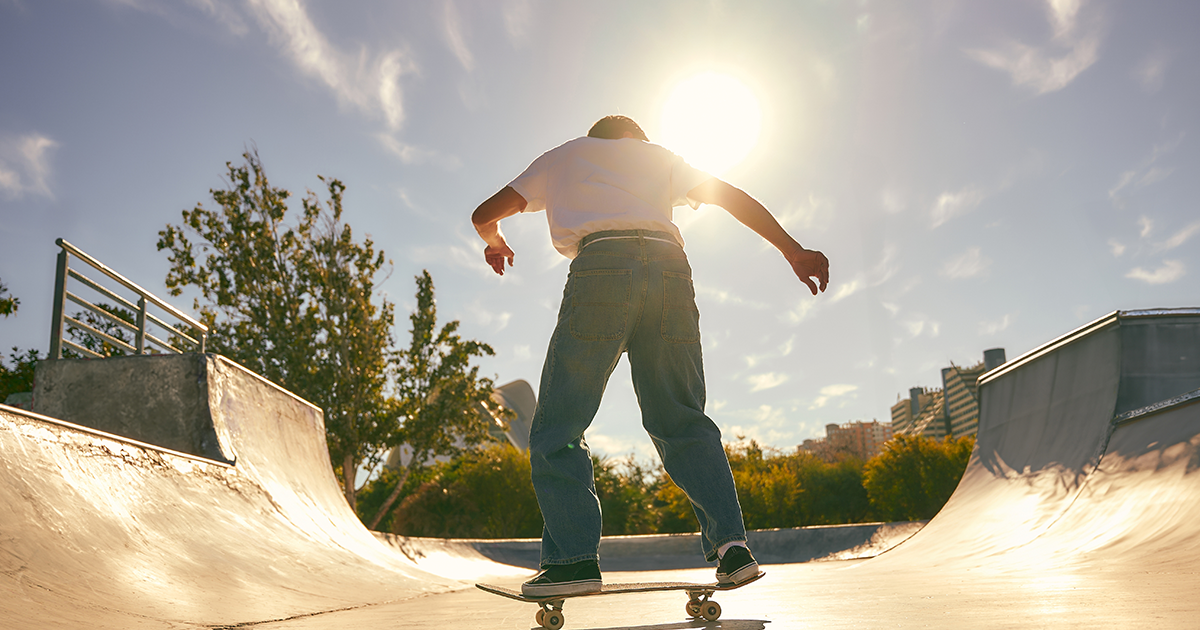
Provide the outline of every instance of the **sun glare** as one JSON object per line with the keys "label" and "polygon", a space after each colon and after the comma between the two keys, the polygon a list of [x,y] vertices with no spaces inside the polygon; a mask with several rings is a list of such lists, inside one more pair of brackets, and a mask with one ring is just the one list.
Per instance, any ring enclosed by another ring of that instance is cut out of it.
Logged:
{"label": "sun glare", "polygon": [[720,175],[745,159],[757,142],[761,124],[761,113],[757,98],[745,84],[730,75],[708,72],[689,77],[675,86],[662,107],[660,128],[662,137],[658,142],[682,156],[691,164],[714,175]]}

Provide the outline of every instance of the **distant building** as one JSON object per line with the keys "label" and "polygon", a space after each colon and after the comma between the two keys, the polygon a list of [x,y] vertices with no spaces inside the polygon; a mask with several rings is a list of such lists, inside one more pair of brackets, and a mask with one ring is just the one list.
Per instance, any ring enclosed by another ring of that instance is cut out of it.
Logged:
{"label": "distant building", "polygon": [[970,367],[950,366],[941,370],[942,389],[910,388],[910,398],[898,401],[891,409],[892,421],[892,431],[894,435],[921,435],[940,440],[948,436],[954,438],[977,434],[979,421],[978,379],[982,374],[1001,365],[1006,361],[1004,348],[995,348],[984,351],[984,361]]}
{"label": "distant building", "polygon": [[[533,413],[536,407],[536,396],[530,384],[524,380],[517,380],[495,388],[491,398],[496,403],[513,412],[514,417],[505,422],[491,414],[481,405],[478,409],[490,418],[489,434],[492,440],[501,443],[508,442],[520,450],[528,451],[529,436]],[[385,461],[385,467],[391,469],[407,466],[412,457],[412,448],[407,444],[401,444],[391,450]],[[430,464],[439,461],[449,461],[450,457],[434,457],[425,463]],[[466,446],[462,440],[458,439],[455,444],[460,447]]]}
{"label": "distant building", "polygon": [[856,421],[840,425],[834,424],[826,425],[826,438],[805,440],[798,449],[812,453],[827,461],[836,461],[848,456],[856,457],[865,461],[880,453],[884,444],[891,439],[892,429],[890,425],[873,420],[870,422]]}

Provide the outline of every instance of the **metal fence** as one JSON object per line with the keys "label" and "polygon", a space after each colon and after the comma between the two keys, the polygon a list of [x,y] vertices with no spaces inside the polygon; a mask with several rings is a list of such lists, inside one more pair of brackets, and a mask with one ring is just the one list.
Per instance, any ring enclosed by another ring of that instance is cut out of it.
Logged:
{"label": "metal fence", "polygon": [[[63,337],[64,328],[68,325],[72,328],[101,341],[100,348],[105,344],[129,354],[181,353],[187,351],[204,352],[208,328],[203,324],[150,293],[61,238],[55,241],[62,248],[58,255],[51,333],[50,359],[62,358],[64,346],[86,357],[103,358],[107,355]],[[135,304],[70,267],[71,256],[91,266],[137,295]],[[102,308],[68,290],[68,280],[74,280],[114,303],[109,309]],[[64,307],[69,300],[97,317],[91,323],[110,322],[109,330],[118,334],[103,331],[77,317],[67,315]],[[179,321],[174,326],[146,310],[149,305],[153,305]],[[132,314],[136,321],[130,322],[111,311],[123,308]],[[154,335],[147,329],[150,323],[165,331],[166,340]],[[133,336],[132,345],[118,333],[120,329],[129,330]],[[181,350],[175,345],[188,346]]]}

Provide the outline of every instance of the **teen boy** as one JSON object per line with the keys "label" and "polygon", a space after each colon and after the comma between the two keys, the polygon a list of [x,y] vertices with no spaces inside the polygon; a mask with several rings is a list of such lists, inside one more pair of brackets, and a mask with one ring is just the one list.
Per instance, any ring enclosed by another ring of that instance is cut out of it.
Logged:
{"label": "teen boy", "polygon": [[690,165],[669,150],[651,143],[636,122],[624,116],[607,116],[596,123],[586,137],[574,139],[540,156],[519,176],[477,208],[471,221],[486,244],[485,260],[500,276],[515,259],[499,228],[500,220],[521,213],[545,210],[554,247],[572,261],[557,322],[546,354],[529,442],[533,482],[544,521],[540,566],[544,571],[522,586],[525,596],[542,597],[597,591],[602,587],[598,563],[601,517],[589,451],[583,437],[597,410],[606,384],[622,353],[626,353],[644,424],[670,477],[688,495],[700,524],[702,548],[707,561],[718,561],[717,581],[739,584],[759,574],[758,565],[746,545],[746,534],[731,472],[716,425],[704,414],[705,395],[698,312],[682,236],[672,221],[673,206],[716,204],[775,246],[814,295],[828,287],[828,260],[822,253],[801,247],[761,204],[741,190]]}

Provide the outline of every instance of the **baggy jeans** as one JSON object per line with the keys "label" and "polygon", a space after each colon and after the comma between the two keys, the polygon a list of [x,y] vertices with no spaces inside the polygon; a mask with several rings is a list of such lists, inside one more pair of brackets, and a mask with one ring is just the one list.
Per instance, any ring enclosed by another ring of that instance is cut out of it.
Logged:
{"label": "baggy jeans", "polygon": [[717,559],[717,549],[725,543],[747,539],[732,475],[717,426],[704,412],[705,390],[697,309],[688,258],[668,233],[641,230],[596,232],[582,240],[580,253],[571,264],[557,323],[546,355],[530,437],[531,476],[544,521],[541,554],[541,567],[599,559],[601,509],[595,488],[591,456],[583,436],[597,412],[605,386],[622,353],[627,353],[642,420],[669,476],[688,496],[700,525],[702,551],[709,562]]}

